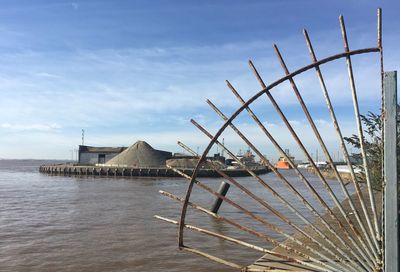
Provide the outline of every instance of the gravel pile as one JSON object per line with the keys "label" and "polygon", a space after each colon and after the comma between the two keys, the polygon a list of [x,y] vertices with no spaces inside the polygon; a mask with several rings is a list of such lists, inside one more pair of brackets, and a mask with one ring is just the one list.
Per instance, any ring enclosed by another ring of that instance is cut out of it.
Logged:
{"label": "gravel pile", "polygon": [[141,167],[165,167],[166,164],[166,160],[172,158],[172,154],[173,153],[154,149],[149,144],[144,141],[138,141],[127,149],[116,156],[110,160],[106,162],[106,165],[113,166]]}

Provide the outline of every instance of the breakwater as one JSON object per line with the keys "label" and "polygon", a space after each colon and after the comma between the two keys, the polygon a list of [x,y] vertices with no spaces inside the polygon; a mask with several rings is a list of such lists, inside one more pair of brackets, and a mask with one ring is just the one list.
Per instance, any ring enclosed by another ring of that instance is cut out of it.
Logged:
{"label": "breakwater", "polygon": [[[124,167],[104,166],[90,165],[68,164],[55,164],[53,165],[43,165],[39,167],[39,172],[47,174],[71,176],[93,176],[126,177],[182,177],[172,169],[167,167]],[[231,177],[244,177],[250,175],[245,169],[226,169],[221,171]],[[221,177],[214,169],[200,169],[198,173],[198,177]],[[270,170],[264,167],[253,167],[251,170],[258,175],[270,172]],[[194,173],[192,168],[178,169],[187,175],[191,176]]]}

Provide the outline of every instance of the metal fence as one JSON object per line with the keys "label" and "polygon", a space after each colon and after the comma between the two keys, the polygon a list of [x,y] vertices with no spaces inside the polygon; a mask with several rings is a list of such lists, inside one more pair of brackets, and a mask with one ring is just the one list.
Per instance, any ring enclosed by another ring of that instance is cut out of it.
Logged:
{"label": "metal fence", "polygon": [[[213,135],[194,120],[190,121],[211,140],[201,156],[183,143],[177,143],[193,156],[198,157],[199,162],[192,176],[186,175],[178,169],[172,169],[189,181],[186,195],[181,197],[162,191],[161,194],[181,203],[182,207],[180,219],[174,220],[158,216],[157,218],[179,226],[178,243],[179,249],[203,256],[214,261],[245,271],[398,271],[398,248],[397,167],[396,147],[397,143],[396,114],[396,72],[384,72],[383,63],[382,30],[381,10],[378,8],[377,25],[377,39],[375,47],[350,50],[344,19],[340,15],[339,20],[344,46],[344,52],[318,60],[306,29],[304,35],[312,63],[290,73],[277,45],[272,46],[286,75],[267,86],[253,62],[249,61],[250,67],[262,89],[246,102],[228,80],[228,87],[242,105],[231,116],[227,116],[210,101],[206,101],[224,122],[218,131]],[[380,65],[382,97],[383,140],[384,144],[383,179],[381,194],[373,189],[364,135],[352,62],[352,58],[361,54],[377,54],[377,61]],[[279,202],[283,209],[278,209],[267,199],[263,198],[243,184],[239,179],[228,176],[209,160],[209,165],[231,185],[243,192],[243,198],[248,198],[279,220],[280,225],[245,207],[235,200],[203,183],[197,176],[201,163],[208,160],[207,156],[213,146],[218,146]],[[362,159],[363,173],[363,182],[354,172],[349,152],[342,133],[321,68],[323,65],[340,59],[345,59],[353,105],[354,115]],[[350,172],[351,184],[347,185],[336,168],[331,154],[309,110],[295,81],[296,76],[310,70],[315,70],[343,157]],[[342,201],[313,159],[310,152],[274,97],[272,92],[276,87],[285,82],[289,83],[326,159],[347,201]],[[268,100],[314,171],[320,182],[320,189],[300,170],[268,127],[251,109],[253,103],[257,100],[261,100],[264,95]],[[258,251],[268,256],[253,265],[243,266],[229,260],[211,255],[185,243],[185,229],[194,231],[224,240],[245,248]],[[298,179],[312,197],[313,201],[269,161],[261,151],[234,122],[239,115],[246,112],[280,155],[285,159],[296,174]],[[229,126],[257,156],[266,167],[270,168],[283,185],[287,193],[278,192],[269,183],[267,178],[257,174],[220,140],[222,134]],[[265,247],[186,223],[188,208],[201,212],[271,245]],[[191,201],[193,187],[196,186],[234,208],[247,217],[247,222],[256,222],[264,227],[268,232],[261,231],[226,216],[218,214]],[[291,200],[292,195],[298,200],[302,207],[293,204]],[[285,243],[275,237],[286,239]],[[295,220],[287,214],[294,214]],[[312,214],[312,218],[305,213]]]}

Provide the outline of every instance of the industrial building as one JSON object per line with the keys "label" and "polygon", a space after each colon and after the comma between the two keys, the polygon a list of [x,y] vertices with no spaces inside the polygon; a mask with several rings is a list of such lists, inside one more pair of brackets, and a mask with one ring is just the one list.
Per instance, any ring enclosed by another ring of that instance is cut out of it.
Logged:
{"label": "industrial building", "polygon": [[78,162],[80,164],[103,164],[122,152],[128,148],[126,147],[96,147],[83,145],[79,145]]}

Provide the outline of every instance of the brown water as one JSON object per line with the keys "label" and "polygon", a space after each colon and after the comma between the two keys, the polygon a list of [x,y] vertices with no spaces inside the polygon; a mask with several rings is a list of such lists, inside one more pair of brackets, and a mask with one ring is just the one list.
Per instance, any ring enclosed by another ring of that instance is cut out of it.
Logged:
{"label": "brown water", "polygon": [[[194,255],[177,250],[177,231],[175,226],[153,219],[155,214],[175,219],[179,218],[180,206],[172,201],[159,195],[158,190],[165,190],[181,196],[186,192],[187,183],[182,179],[157,179],[89,178],[50,176],[38,173],[38,165],[50,162],[0,160],[0,271],[170,271],[174,272],[187,271],[231,271],[225,267]],[[257,259],[262,254],[216,239],[186,232],[185,243],[195,246],[200,246],[202,250],[232,260],[243,265],[249,264]],[[250,237],[244,236],[236,229],[202,214],[190,211],[187,223],[195,222],[199,225],[210,230],[242,238],[266,247],[273,247]],[[263,210],[257,210],[254,203],[247,199],[241,191],[231,188],[228,194],[232,198],[240,200],[249,208],[255,208],[258,213],[277,221]],[[221,214],[245,223],[250,221],[242,214],[225,203],[221,207]],[[193,200],[207,207],[212,204],[213,198],[195,188]],[[263,197],[273,202],[271,197],[260,190],[255,181],[249,178],[239,178],[241,182],[254,189]],[[263,177],[278,189],[282,189],[272,173]],[[203,181],[216,189],[221,181],[216,178]],[[292,172],[286,172],[288,176],[294,180]],[[259,225],[254,229],[263,230]],[[315,177],[309,177],[314,183]]]}

